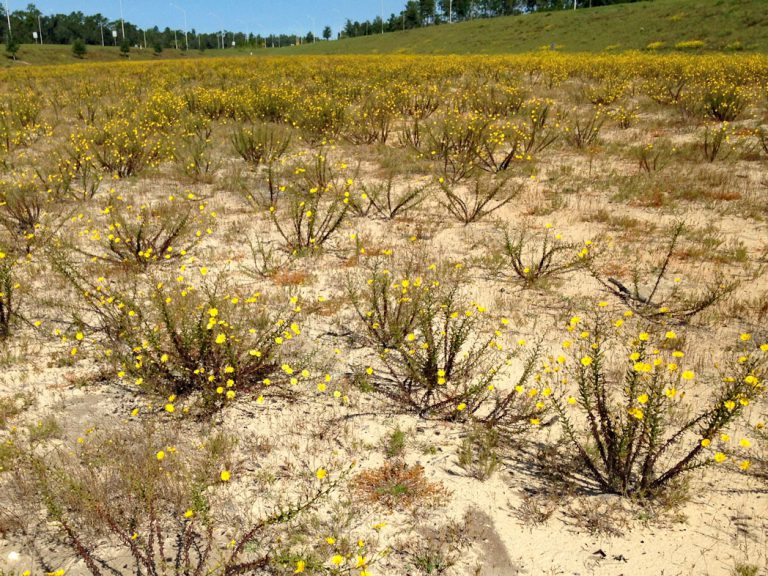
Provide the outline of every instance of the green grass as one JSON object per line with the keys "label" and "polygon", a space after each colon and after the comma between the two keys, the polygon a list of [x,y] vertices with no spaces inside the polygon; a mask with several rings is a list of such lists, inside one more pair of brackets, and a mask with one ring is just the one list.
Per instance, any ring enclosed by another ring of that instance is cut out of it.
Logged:
{"label": "green grass", "polygon": [[678,42],[696,40],[704,42],[704,51],[735,49],[737,42],[744,51],[768,52],[768,3],[764,0],[655,0],[594,8],[485,19],[365,37],[318,43],[278,49],[278,53],[325,54],[405,53],[439,54],[444,53],[479,53],[496,54],[530,52],[555,45],[557,49],[567,52],[596,52],[644,49],[653,42],[664,42],[659,51],[673,51]]}
{"label": "green grass", "polygon": [[132,48],[127,59],[120,55],[119,47],[111,46],[87,46],[87,52],[84,58],[80,59],[74,56],[70,45],[48,45],[22,44],[18,52],[15,61],[5,53],[5,45],[0,45],[0,67],[21,67],[29,65],[49,65],[72,64],[91,62],[132,61],[145,61],[168,60],[190,58],[232,56],[243,56],[249,53],[248,49],[207,50],[203,52],[190,49],[188,53],[173,49],[166,49],[158,55],[154,54],[152,48],[142,49]]}

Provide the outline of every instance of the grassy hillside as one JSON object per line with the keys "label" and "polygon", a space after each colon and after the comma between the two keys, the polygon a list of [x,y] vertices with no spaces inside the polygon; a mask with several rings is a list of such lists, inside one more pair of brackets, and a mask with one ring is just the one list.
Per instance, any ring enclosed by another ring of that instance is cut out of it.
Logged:
{"label": "grassy hillside", "polygon": [[285,53],[328,54],[357,53],[485,53],[493,54],[527,52],[554,45],[560,50],[569,52],[644,49],[651,43],[664,43],[658,50],[673,50],[678,42],[696,40],[704,42],[703,50],[742,50],[768,52],[768,2],[764,0],[653,0],[644,2],[576,10],[494,18],[359,38],[355,38],[280,49]]}

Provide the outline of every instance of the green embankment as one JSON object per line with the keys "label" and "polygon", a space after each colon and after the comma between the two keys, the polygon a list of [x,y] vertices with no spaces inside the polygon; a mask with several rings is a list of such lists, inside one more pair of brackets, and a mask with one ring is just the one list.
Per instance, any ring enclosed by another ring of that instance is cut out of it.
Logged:
{"label": "green embankment", "polygon": [[738,50],[768,52],[768,0],[654,0],[586,9],[551,12],[477,20],[384,34],[284,48],[279,52],[312,54],[419,53],[480,53],[495,54],[528,52],[552,47],[567,52],[596,52],[646,49],[651,43],[664,43],[655,49],[659,51],[677,50],[676,43],[699,40],[705,44],[698,51]]}

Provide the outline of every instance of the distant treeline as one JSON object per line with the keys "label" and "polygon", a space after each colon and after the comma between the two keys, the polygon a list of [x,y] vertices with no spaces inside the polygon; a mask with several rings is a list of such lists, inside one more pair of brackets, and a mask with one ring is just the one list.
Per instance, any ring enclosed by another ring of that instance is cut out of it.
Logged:
{"label": "distant treeline", "polygon": [[[143,46],[158,51],[165,48],[192,49],[206,49],[236,46],[275,47],[317,41],[317,37],[310,31],[307,35],[281,34],[265,36],[224,30],[217,33],[199,33],[192,28],[186,35],[184,30],[154,27],[143,29],[127,21],[111,20],[100,14],[86,15],[79,11],[63,14],[44,14],[32,3],[24,10],[13,10],[10,15],[10,39],[16,43],[42,42],[48,44],[70,44],[79,39],[90,45],[118,45]],[[380,15],[362,22],[347,20],[343,30],[336,33],[337,37],[356,37],[470,19],[574,8],[574,0],[409,0],[399,14],[392,13],[385,22]],[[644,0],[576,0],[575,4],[579,8]],[[0,13],[2,20],[0,38],[7,45],[9,37],[5,8],[0,4]],[[327,25],[322,32],[323,39],[328,40],[335,34]]]}
{"label": "distant treeline", "polygon": [[[10,37],[13,42],[25,44],[39,42],[42,35],[42,42],[48,44],[70,44],[79,38],[89,45],[120,45],[126,42],[131,46],[144,46],[155,50],[175,47],[185,50],[188,41],[189,49],[206,49],[236,45],[266,46],[268,43],[266,38],[240,32],[224,31],[217,33],[197,33],[194,29],[190,29],[185,37],[185,30],[155,27],[143,29],[128,21],[111,20],[100,14],[86,15],[79,11],[66,14],[44,14],[33,4],[29,4],[25,10],[16,10],[10,12]],[[9,37],[7,18],[4,5],[0,9],[0,39],[7,44]],[[274,36],[275,45],[296,42],[296,36],[285,36],[281,38]]]}

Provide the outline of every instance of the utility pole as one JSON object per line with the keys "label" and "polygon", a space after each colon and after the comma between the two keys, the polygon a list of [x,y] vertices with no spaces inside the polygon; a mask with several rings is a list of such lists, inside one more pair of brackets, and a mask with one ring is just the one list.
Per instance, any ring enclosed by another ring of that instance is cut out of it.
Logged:
{"label": "utility pole", "polygon": [[187,14],[186,10],[175,4],[171,1],[170,5],[182,12],[184,17],[184,25],[185,41],[185,45],[187,52],[189,48],[188,40],[187,19]]}
{"label": "utility pole", "polygon": [[452,23],[452,0],[449,0],[449,24]]}
{"label": "utility pole", "polygon": [[103,21],[100,21],[99,26],[100,24],[101,38],[101,44],[103,48],[105,45],[104,40],[103,25]]}
{"label": "utility pole", "polygon": [[384,2],[385,1],[381,0],[381,34],[384,34]]}
{"label": "utility pole", "polygon": [[120,0],[120,7],[121,23],[122,39],[125,40],[124,20],[123,13],[122,0]]}
{"label": "utility pole", "polygon": [[43,42],[42,32],[41,23],[41,15],[38,15],[38,25],[39,31],[40,43],[42,46]]}
{"label": "utility pole", "polygon": [[7,21],[8,29],[9,40],[11,39],[12,35],[11,23],[10,18],[10,12],[8,4],[8,1],[6,0],[5,4],[6,10]]}
{"label": "utility pole", "polygon": [[311,20],[312,24],[312,29],[313,27],[312,33],[313,39],[313,43],[316,42],[315,30],[314,30],[316,27],[316,21],[314,17],[308,15],[307,18]]}
{"label": "utility pole", "polygon": [[212,16],[217,19],[222,27],[220,34],[217,34],[217,47],[218,47],[220,41],[221,47],[221,49],[224,49],[224,45],[225,41],[224,34],[223,23],[220,17],[217,15],[209,11],[209,15]]}

